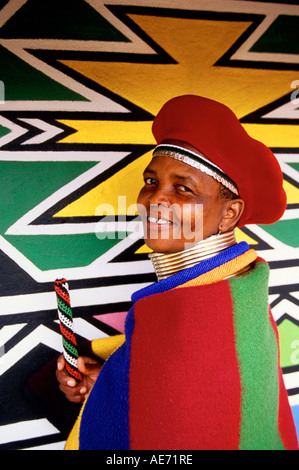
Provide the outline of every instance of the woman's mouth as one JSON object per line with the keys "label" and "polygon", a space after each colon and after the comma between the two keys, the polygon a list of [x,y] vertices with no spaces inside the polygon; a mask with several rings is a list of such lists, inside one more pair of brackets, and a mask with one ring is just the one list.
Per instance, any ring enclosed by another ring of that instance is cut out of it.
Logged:
{"label": "woman's mouth", "polygon": [[159,219],[155,217],[148,217],[147,219],[151,224],[164,225],[168,225],[172,224],[172,222],[168,220],[163,218],[159,218]]}
{"label": "woman's mouth", "polygon": [[151,237],[152,236],[156,237],[158,235],[153,235],[162,232],[168,234],[170,237],[170,232],[172,232],[174,223],[167,218],[156,216],[158,217],[152,216],[148,216],[147,219],[147,236]]}

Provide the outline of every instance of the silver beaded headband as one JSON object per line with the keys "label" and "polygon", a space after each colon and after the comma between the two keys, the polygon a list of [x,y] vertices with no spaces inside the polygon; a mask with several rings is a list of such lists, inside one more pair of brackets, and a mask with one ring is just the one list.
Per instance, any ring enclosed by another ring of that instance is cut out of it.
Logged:
{"label": "silver beaded headband", "polygon": [[176,145],[164,144],[159,144],[155,149],[153,153],[153,157],[161,156],[165,156],[173,158],[189,165],[195,168],[200,170],[213,178],[227,188],[232,192],[237,195],[239,194],[236,184],[217,166],[213,163],[208,160],[202,155],[196,153],[192,151]]}

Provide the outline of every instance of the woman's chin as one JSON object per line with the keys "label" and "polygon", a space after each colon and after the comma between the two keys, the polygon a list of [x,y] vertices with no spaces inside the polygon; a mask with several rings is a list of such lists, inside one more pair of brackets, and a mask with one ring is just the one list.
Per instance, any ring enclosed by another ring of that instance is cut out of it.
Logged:
{"label": "woman's chin", "polygon": [[159,253],[173,253],[177,252],[182,251],[185,249],[185,244],[182,240],[160,239],[145,239],[145,242],[148,247],[154,252]]}

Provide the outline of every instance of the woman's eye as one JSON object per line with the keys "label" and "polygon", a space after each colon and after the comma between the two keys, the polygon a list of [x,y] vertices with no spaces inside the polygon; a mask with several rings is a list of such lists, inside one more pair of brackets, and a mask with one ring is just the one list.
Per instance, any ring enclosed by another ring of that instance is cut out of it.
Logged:
{"label": "woman's eye", "polygon": [[191,190],[187,187],[183,185],[179,185],[181,186],[178,186],[178,188],[180,191],[187,192],[191,192]]}
{"label": "woman's eye", "polygon": [[155,183],[155,180],[153,178],[149,177],[144,179],[145,184],[146,184],[150,185]]}

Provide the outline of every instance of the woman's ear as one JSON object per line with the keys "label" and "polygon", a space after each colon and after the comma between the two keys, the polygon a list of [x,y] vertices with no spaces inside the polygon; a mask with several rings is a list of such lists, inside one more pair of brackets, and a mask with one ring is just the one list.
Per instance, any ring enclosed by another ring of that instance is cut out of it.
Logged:
{"label": "woman's ear", "polygon": [[225,201],[224,206],[223,216],[221,222],[221,232],[224,233],[233,230],[237,224],[243,212],[245,204],[242,199],[233,199]]}

